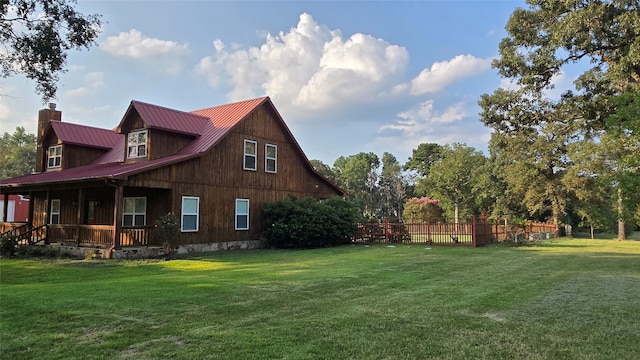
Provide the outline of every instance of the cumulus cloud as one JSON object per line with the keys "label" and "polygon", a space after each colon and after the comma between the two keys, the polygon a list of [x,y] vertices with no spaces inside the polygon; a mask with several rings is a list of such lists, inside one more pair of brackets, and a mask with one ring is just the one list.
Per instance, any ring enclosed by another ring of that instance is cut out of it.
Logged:
{"label": "cumulus cloud", "polygon": [[310,14],[302,13],[296,27],[276,35],[266,34],[265,43],[258,47],[238,48],[233,46],[230,51],[219,38],[214,41],[215,54],[202,59],[195,70],[204,75],[211,86],[216,87],[226,84],[233,88],[228,97],[235,100],[267,94],[282,104],[289,104],[301,109],[325,109],[355,102],[362,103],[377,97],[393,88],[406,68],[409,56],[405,48],[366,34],[357,33],[345,39],[339,30],[331,30],[327,26],[318,24]]}
{"label": "cumulus cloud", "polygon": [[188,45],[175,42],[148,37],[144,35],[139,31],[134,28],[127,32],[122,32],[116,36],[109,37],[99,46],[106,52],[114,56],[126,58],[154,65],[174,74],[180,71],[182,67],[182,60],[191,53]]}
{"label": "cumulus cloud", "polygon": [[85,75],[83,80],[84,84],[83,86],[72,89],[65,92],[65,97],[78,97],[95,94],[96,91],[104,86],[104,73],[100,72],[90,72]]}
{"label": "cumulus cloud", "polygon": [[436,62],[429,68],[423,69],[418,76],[411,81],[410,94],[415,95],[438,92],[448,85],[467,77],[481,74],[491,67],[491,58],[478,58],[471,55],[458,55],[448,61]]}

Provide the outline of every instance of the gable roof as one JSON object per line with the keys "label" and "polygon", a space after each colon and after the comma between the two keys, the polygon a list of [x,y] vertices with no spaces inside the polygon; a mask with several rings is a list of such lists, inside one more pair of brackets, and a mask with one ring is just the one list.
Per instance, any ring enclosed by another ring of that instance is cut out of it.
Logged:
{"label": "gable roof", "polygon": [[[124,179],[128,176],[191,159],[200,156],[209,150],[229,133],[233,128],[261,106],[267,106],[288,136],[290,141],[310,170],[341,193],[343,192],[339,187],[314,169],[268,96],[249,100],[187,112],[179,111],[136,101],[132,101],[123,119],[115,130],[110,130],[93,128],[81,130],[63,125],[61,129],[76,129],[65,134],[69,143],[81,141],[73,135],[86,133],[95,135],[110,132],[109,139],[114,141],[107,152],[88,165],[58,171],[37,173],[0,181],[0,186],[9,187],[50,183],[64,183],[88,180],[113,179]],[[192,142],[176,154],[154,160],[128,164],[124,163],[125,136],[117,133],[131,111],[137,111],[149,127],[182,134],[195,135],[196,137]],[[70,124],[79,127],[90,128],[82,125]],[[117,135],[117,140],[113,135]]]}
{"label": "gable roof", "polygon": [[61,143],[103,149],[111,149],[124,136],[113,131],[105,129],[58,121],[51,121],[45,131],[45,137],[53,130]]}
{"label": "gable roof", "polygon": [[147,125],[151,129],[157,129],[194,136],[200,135],[203,129],[210,120],[209,118],[195,114],[133,100],[131,103],[119,125],[116,129],[119,130],[124,122],[132,111],[136,111]]}

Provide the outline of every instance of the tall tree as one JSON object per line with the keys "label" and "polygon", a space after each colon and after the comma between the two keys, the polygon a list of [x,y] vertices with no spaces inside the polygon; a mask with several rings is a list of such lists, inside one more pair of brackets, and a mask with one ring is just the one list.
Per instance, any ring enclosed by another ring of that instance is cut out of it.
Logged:
{"label": "tall tree", "polygon": [[434,143],[421,143],[417,148],[412,150],[412,155],[404,166],[405,170],[413,170],[422,176],[426,176],[429,172],[430,167],[437,161],[442,158],[442,151],[443,147],[441,145]]}
{"label": "tall tree", "polygon": [[456,223],[460,221],[460,214],[467,215],[473,215],[474,210],[472,205],[480,191],[479,171],[484,167],[486,160],[483,154],[472,147],[456,143],[451,146],[447,145],[442,149],[442,159],[433,164],[427,177],[419,180],[418,187],[419,191],[431,197],[440,200],[440,205],[446,210],[453,210],[453,215]]}
{"label": "tall tree", "polygon": [[13,134],[4,132],[0,140],[0,179],[2,179],[29,174],[35,171],[36,151],[36,135],[27,133],[23,127],[17,127]]}
{"label": "tall tree", "polygon": [[[514,81],[519,87],[517,91],[496,90],[492,96],[484,95],[481,101],[483,122],[498,130],[496,137],[502,137],[506,134],[517,134],[521,137],[545,135],[544,130],[556,129],[556,133],[567,139],[574,135],[573,141],[598,139],[612,129],[605,120],[617,110],[612,96],[637,91],[640,86],[640,3],[634,0],[577,0],[555,1],[528,0],[529,9],[516,9],[505,26],[509,35],[500,42],[500,56],[493,64],[500,74]],[[567,92],[559,99],[550,100],[544,98],[547,90],[553,87],[554,76],[560,75],[566,67],[576,62],[593,64],[575,82],[577,92]],[[622,203],[628,195],[623,191],[618,191]],[[554,154],[562,162],[567,153]],[[525,112],[532,108],[536,111],[530,114]]]}
{"label": "tall tree", "polygon": [[94,43],[100,31],[101,22],[99,14],[85,15],[74,9],[75,0],[1,0],[0,5],[0,42],[3,48],[0,52],[1,76],[5,78],[19,73],[36,82],[36,93],[42,96],[44,102],[56,96],[59,73],[64,72],[68,52],[73,49],[89,48]]}
{"label": "tall tree", "polygon": [[349,195],[353,197],[355,201],[362,204],[364,215],[374,216],[376,212],[378,196],[378,186],[377,188],[378,176],[377,171],[380,165],[380,161],[377,155],[371,152],[367,153],[362,152],[346,157],[342,156],[335,160],[332,170],[335,175],[338,185],[345,189]]}
{"label": "tall tree", "polygon": [[311,159],[310,162],[316,171],[323,175],[324,176],[328,179],[335,181],[335,175],[331,169],[331,167],[320,160],[315,159]]}
{"label": "tall tree", "polygon": [[382,204],[381,205],[381,212],[383,216],[388,217],[392,216],[399,217],[402,215],[405,196],[406,196],[406,181],[403,175],[401,166],[395,156],[390,153],[384,152],[382,158],[382,168],[379,183]]}

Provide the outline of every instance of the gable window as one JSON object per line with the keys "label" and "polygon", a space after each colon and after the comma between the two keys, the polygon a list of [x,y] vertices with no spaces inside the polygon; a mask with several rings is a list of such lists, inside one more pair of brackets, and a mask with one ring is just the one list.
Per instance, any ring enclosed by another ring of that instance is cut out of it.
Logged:
{"label": "gable window", "polygon": [[132,132],[128,134],[128,146],[127,150],[128,158],[141,158],[146,157],[147,153],[147,137],[148,133],[146,129],[141,131]]}
{"label": "gable window", "polygon": [[146,197],[126,197],[122,200],[124,200],[123,219],[122,225],[126,227],[133,226],[142,226],[146,225],[146,210],[147,204]]}
{"label": "gable window", "polygon": [[236,199],[235,212],[235,230],[249,230],[249,199]]}
{"label": "gable window", "polygon": [[199,197],[187,196],[182,196],[182,207],[181,232],[197,232],[199,223]]}
{"label": "gable window", "polygon": [[62,149],[62,145],[56,145],[48,148],[48,168],[57,168],[61,167]]}
{"label": "gable window", "polygon": [[53,199],[51,200],[50,209],[50,213],[49,224],[60,224],[60,199]]}
{"label": "gable window", "polygon": [[257,142],[255,141],[244,139],[244,155],[243,170],[251,170],[256,171],[257,167]]}
{"label": "gable window", "polygon": [[275,145],[270,144],[266,144],[265,151],[265,170],[266,172],[275,173],[277,172],[277,146]]}

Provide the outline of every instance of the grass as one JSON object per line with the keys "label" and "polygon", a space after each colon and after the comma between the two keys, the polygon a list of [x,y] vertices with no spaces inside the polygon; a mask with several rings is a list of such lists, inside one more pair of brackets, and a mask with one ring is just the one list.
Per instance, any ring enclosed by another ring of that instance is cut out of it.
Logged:
{"label": "grass", "polygon": [[440,359],[497,358],[536,359],[640,359],[640,242],[596,240],[556,239],[519,247],[496,245],[477,248],[409,246],[355,246],[303,251],[242,251],[222,252],[169,261],[24,260],[0,259],[0,358],[15,359],[207,359]]}

